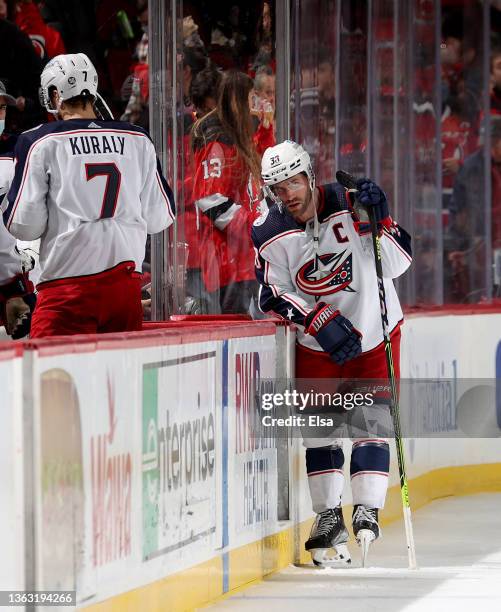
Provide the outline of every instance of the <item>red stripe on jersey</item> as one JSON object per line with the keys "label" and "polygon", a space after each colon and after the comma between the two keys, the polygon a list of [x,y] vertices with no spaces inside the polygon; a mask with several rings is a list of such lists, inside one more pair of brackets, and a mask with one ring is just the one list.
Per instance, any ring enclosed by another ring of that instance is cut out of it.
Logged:
{"label": "red stripe on jersey", "polygon": [[322,223],[324,223],[328,221],[337,216],[342,215],[351,215],[350,211],[348,211],[342,210],[344,211],[339,211],[332,214],[322,221]]}
{"label": "red stripe on jersey", "polygon": [[296,233],[301,233],[304,231],[299,229],[297,230],[289,230],[278,235],[263,243],[259,249],[259,253],[260,252],[266,248],[272,243],[276,240],[277,240],[288,235]]}

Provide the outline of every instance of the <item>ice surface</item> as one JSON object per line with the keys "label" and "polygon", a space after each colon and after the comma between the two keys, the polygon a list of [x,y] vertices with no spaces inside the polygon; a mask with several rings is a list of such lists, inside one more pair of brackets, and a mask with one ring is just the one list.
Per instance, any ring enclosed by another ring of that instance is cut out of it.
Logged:
{"label": "ice surface", "polygon": [[413,520],[419,570],[407,570],[407,556],[403,523],[395,523],[383,529],[383,538],[375,543],[369,552],[369,568],[360,568],[360,553],[354,541],[349,542],[353,563],[351,568],[306,569],[292,566],[208,608],[216,610],[286,611],[387,612],[488,612],[501,611],[501,493],[443,498],[413,513]]}

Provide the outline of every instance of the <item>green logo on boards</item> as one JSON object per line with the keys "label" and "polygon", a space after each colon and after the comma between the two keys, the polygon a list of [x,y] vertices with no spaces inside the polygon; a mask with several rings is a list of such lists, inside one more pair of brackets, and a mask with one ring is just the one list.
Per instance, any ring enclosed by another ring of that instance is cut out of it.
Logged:
{"label": "green logo on boards", "polygon": [[158,520],[159,488],[160,471],[159,467],[158,438],[157,432],[158,426],[158,369],[144,367],[143,372],[142,426],[142,466],[143,530],[143,560],[148,559],[152,553],[158,550]]}

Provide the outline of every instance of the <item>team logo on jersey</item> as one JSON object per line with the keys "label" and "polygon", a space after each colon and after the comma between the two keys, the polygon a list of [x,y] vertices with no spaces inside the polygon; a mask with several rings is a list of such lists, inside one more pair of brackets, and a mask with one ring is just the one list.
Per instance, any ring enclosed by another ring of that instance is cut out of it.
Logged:
{"label": "team logo on jersey", "polygon": [[264,206],[266,206],[266,208],[261,210],[261,213],[259,217],[257,217],[253,224],[255,226],[261,226],[266,220],[269,213],[269,209],[265,203],[264,202]]}
{"label": "team logo on jersey", "polygon": [[320,296],[332,294],[341,291],[354,292],[350,285],[353,279],[352,268],[352,254],[345,251],[338,253],[332,253],[320,255],[315,259],[309,261],[300,268],[296,275],[296,284],[300,290],[309,295]]}

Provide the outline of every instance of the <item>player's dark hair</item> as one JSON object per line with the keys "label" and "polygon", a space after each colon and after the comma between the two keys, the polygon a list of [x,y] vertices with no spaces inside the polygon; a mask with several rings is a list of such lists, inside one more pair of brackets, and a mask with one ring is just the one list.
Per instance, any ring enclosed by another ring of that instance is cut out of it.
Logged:
{"label": "player's dark hair", "polygon": [[87,104],[93,105],[96,99],[91,95],[84,94],[77,96],[73,97],[67,100],[63,100],[64,104],[72,108],[83,108],[84,110],[87,108]]}
{"label": "player's dark hair", "polygon": [[[88,104],[93,106],[95,101],[95,97],[89,93],[84,92],[77,96],[64,100],[63,99],[63,103],[68,107],[74,109],[78,108],[86,110]],[[49,88],[49,97],[52,104],[52,99],[53,93],[57,90],[54,86]]]}

